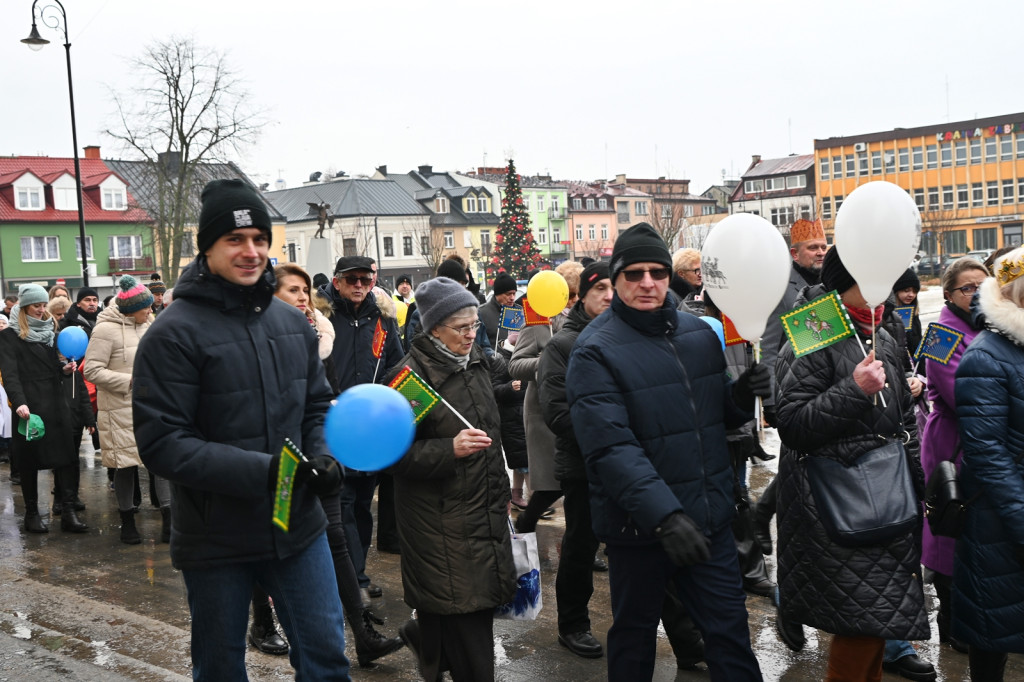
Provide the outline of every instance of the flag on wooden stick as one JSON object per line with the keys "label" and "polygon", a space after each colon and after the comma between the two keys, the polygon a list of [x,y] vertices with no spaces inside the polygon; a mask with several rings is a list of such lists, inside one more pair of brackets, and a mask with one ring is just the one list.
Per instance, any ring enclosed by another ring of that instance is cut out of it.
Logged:
{"label": "flag on wooden stick", "polygon": [[854,329],[848,314],[836,291],[832,291],[780,317],[788,339],[794,351],[795,356],[799,357],[827,347],[854,334]]}

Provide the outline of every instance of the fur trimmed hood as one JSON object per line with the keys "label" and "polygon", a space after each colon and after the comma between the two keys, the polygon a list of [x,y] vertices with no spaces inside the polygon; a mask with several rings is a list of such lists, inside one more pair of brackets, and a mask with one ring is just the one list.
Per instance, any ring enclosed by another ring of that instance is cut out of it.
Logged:
{"label": "fur trimmed hood", "polygon": [[1018,345],[1024,345],[1024,309],[1002,296],[999,285],[995,278],[990,277],[983,282],[979,290],[979,297],[978,302],[980,311],[984,313],[987,326],[991,329],[1009,338]]}

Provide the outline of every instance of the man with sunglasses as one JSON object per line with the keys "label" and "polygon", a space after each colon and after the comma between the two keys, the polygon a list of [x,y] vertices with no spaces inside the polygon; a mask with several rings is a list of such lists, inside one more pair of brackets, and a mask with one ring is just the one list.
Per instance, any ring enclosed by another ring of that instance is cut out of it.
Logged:
{"label": "man with sunglasses", "polygon": [[[355,385],[369,383],[382,383],[387,370],[399,362],[404,355],[396,319],[383,315],[372,292],[376,277],[372,259],[361,256],[344,256],[337,261],[331,288],[327,290],[333,310],[331,321],[335,331],[335,341],[330,359],[333,366],[328,374],[333,388],[340,393]],[[371,597],[379,597],[383,592],[365,575],[366,557],[373,531],[372,501],[377,481],[376,472],[362,472],[345,468],[345,482],[341,495],[342,512],[349,552],[362,590]],[[386,335],[379,360],[373,353],[375,335],[378,324]]]}
{"label": "man with sunglasses", "polygon": [[609,274],[615,291],[611,307],[582,330],[571,354],[565,382],[571,417],[590,483],[593,525],[598,538],[607,544],[613,622],[607,645],[609,679],[652,679],[658,626],[666,589],[671,586],[704,635],[705,655],[713,679],[744,681],[762,679],[750,642],[744,594],[731,527],[733,515],[733,475],[724,431],[751,420],[755,397],[771,391],[766,369],[757,364],[733,382],[728,379],[721,342],[711,327],[697,317],[677,311],[667,293],[672,264],[665,242],[648,223],[640,223],[620,234],[613,251]]}

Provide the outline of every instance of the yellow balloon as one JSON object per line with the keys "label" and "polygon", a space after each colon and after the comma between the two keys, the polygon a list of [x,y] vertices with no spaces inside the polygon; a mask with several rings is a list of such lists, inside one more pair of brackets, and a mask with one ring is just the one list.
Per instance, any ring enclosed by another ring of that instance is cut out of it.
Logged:
{"label": "yellow balloon", "polygon": [[569,290],[567,282],[558,272],[548,270],[540,272],[531,279],[527,288],[527,297],[532,308],[539,314],[546,317],[552,317],[563,311],[568,301],[569,295]]}

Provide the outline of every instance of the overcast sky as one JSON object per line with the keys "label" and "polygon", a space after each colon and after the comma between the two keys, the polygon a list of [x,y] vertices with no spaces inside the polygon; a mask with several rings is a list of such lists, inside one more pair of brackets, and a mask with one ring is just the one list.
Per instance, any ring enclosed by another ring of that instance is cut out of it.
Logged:
{"label": "overcast sky", "polygon": [[[258,143],[238,161],[253,180],[297,186],[316,170],[345,170],[349,175],[370,174],[382,163],[395,173],[424,164],[461,173],[484,164],[499,167],[511,151],[522,174],[550,172],[555,178],[589,180],[613,176],[690,178],[695,193],[745,170],[753,153],[768,158],[813,151],[813,139],[1024,112],[1018,67],[1023,12],[1016,0],[963,2],[890,0],[793,2],[567,1],[464,2],[251,0],[63,0],[69,14],[79,145],[100,144],[105,158],[126,156],[101,130],[115,124],[108,88],[123,91],[133,83],[127,62],[155,42],[176,35],[192,36],[198,45],[222,49],[270,121]],[[39,26],[52,44],[35,53],[17,41],[29,34],[31,0],[2,0],[0,18],[0,155],[71,156],[71,140],[62,34]]]}

